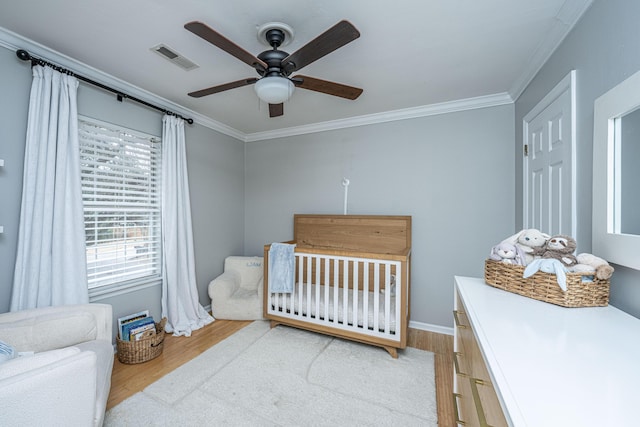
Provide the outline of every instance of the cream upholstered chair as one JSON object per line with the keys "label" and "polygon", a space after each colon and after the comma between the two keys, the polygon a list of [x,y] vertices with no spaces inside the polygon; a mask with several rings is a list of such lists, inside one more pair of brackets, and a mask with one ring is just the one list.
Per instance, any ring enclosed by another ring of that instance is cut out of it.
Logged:
{"label": "cream upholstered chair", "polygon": [[23,355],[0,362],[0,425],[5,426],[101,426],[110,389],[114,352],[112,344],[112,306],[105,304],[81,304],[39,308],[0,314],[0,339],[14,356],[20,351]]}
{"label": "cream upholstered chair", "polygon": [[208,293],[211,299],[211,308],[213,316],[218,319],[241,320],[255,320],[263,318],[263,257],[256,257],[230,256],[225,259],[223,274],[211,281],[208,288]]}

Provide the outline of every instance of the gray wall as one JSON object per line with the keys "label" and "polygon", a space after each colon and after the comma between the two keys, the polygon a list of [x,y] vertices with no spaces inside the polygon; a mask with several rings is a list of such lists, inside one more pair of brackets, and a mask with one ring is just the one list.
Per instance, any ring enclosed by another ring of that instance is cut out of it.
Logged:
{"label": "gray wall", "polygon": [[[243,250],[244,224],[243,220],[244,200],[244,143],[200,125],[186,125],[187,152],[196,262],[196,273],[200,302],[204,305],[211,304],[206,291],[210,280],[222,272],[224,258],[231,254],[241,254]],[[12,285],[20,207],[28,99],[31,82],[31,72],[29,64],[17,60],[14,52],[0,48],[0,110],[0,127],[2,134],[0,145],[0,158],[5,159],[5,167],[0,169],[0,225],[4,225],[5,233],[0,235],[0,312],[8,311]],[[114,95],[82,83],[78,91],[78,110],[80,114],[160,136],[162,131],[161,113],[132,102],[118,102]],[[153,315],[159,317],[161,312],[160,302],[161,288],[157,286],[97,301],[112,304],[114,308],[114,317],[144,309],[150,309]]]}
{"label": "gray wall", "polygon": [[16,259],[16,250],[18,243],[18,224],[20,220],[20,205],[22,194],[22,177],[24,158],[24,146],[27,129],[27,113],[29,106],[29,94],[31,86],[31,68],[17,59],[15,53],[5,49],[0,48],[0,120],[0,159],[4,159],[4,168],[0,167],[0,225],[4,226],[4,233],[0,235],[0,313],[8,312],[11,299],[11,285],[13,281],[13,271]]}
{"label": "gray wall", "polygon": [[257,142],[246,144],[246,165],[245,252],[250,255],[261,255],[265,243],[292,239],[293,213],[322,213],[341,214],[343,210],[343,177],[349,178],[349,214],[388,214],[411,215],[413,228],[411,310],[411,321],[442,326],[452,326],[453,275],[483,276],[483,264],[492,246],[514,231],[514,105],[501,106]]}
{"label": "gray wall", "polygon": [[[591,233],[593,128],[594,100],[640,69],[640,39],[638,31],[638,18],[640,14],[640,2],[621,0],[595,0],[576,25],[515,103],[516,133],[516,191],[516,222],[518,230],[522,224],[522,173],[520,151],[522,144],[522,119],[571,69],[577,69],[577,203],[578,219],[576,240],[580,252],[591,252]],[[639,317],[640,313],[640,272],[615,265],[616,271],[612,279],[611,290],[611,304]]]}
{"label": "gray wall", "polygon": [[244,144],[235,139],[202,126],[187,126],[186,135],[188,168],[195,252],[196,272],[200,301],[203,306],[209,305],[211,301],[207,292],[209,282],[223,272],[224,260],[228,255],[243,255],[244,222]]}
{"label": "gray wall", "polygon": [[10,303],[11,291],[16,254],[20,210],[27,114],[31,81],[32,80],[30,67],[18,60],[13,52],[0,47],[0,158],[5,160],[5,166],[0,168],[0,225],[4,226],[4,233],[0,235],[0,313],[8,311]]}

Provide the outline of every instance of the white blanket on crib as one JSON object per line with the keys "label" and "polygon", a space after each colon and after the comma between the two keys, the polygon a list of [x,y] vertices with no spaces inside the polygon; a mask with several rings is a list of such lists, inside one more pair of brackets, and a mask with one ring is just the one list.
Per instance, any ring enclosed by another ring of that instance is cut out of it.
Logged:
{"label": "white blanket on crib", "polygon": [[292,293],[295,280],[295,255],[294,251],[296,246],[295,244],[276,243],[272,243],[269,252],[269,284],[271,292],[279,292]]}
{"label": "white blanket on crib", "polygon": [[[311,285],[310,316],[324,318],[326,313],[331,321],[335,321],[335,303],[334,288],[329,287],[328,308],[325,304],[325,285]],[[273,309],[280,310],[290,310],[292,295],[294,299],[294,312],[300,314],[300,284],[296,284],[293,294],[270,293],[270,302]],[[337,321],[343,323],[353,324],[354,319],[353,306],[353,290],[349,288],[347,296],[347,308],[345,317],[343,288],[338,288]],[[373,292],[367,292],[367,328],[374,328],[376,317]],[[380,331],[385,331],[385,305],[387,296],[383,293],[379,293],[379,304],[377,312],[378,321],[377,327]],[[395,296],[389,296],[389,332],[396,332],[396,305]],[[357,294],[357,324],[363,327],[364,305],[363,291],[359,290]],[[303,284],[302,289],[302,315],[307,315],[308,308],[307,299],[307,284]],[[316,310],[316,296],[320,296],[318,310]]]}

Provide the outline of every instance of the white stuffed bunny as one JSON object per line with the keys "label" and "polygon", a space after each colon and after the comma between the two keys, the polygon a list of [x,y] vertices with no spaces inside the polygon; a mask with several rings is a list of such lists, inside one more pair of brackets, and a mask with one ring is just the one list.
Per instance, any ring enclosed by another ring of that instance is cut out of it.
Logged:
{"label": "white stuffed bunny", "polygon": [[529,264],[534,260],[535,256],[540,255],[543,248],[546,242],[550,237],[548,234],[543,233],[536,229],[524,229],[514,235],[504,240],[502,242],[510,243],[520,248],[525,255],[525,265]]}

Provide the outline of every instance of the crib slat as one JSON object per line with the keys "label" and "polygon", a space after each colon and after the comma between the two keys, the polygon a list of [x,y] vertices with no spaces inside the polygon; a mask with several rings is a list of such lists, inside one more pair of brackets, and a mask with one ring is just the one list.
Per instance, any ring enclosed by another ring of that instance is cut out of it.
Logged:
{"label": "crib slat", "polygon": [[369,278],[369,262],[365,260],[363,270],[363,312],[362,316],[363,322],[363,329],[368,332],[369,329],[369,292],[370,287]]}
{"label": "crib slat", "polygon": [[352,326],[354,329],[358,329],[358,317],[359,312],[358,307],[359,297],[359,270],[360,262],[357,260],[353,260],[353,270],[352,301],[352,317],[351,315]]}
{"label": "crib slat", "polygon": [[274,309],[274,311],[278,311],[278,307],[283,307],[280,302],[282,294],[278,293],[274,293],[271,295],[272,299],[272,305]]}
{"label": "crib slat", "polygon": [[339,273],[340,261],[335,259],[334,264],[334,279],[332,283],[333,291],[333,315],[332,322],[337,323],[338,321],[339,297],[338,298],[339,284]]}
{"label": "crib slat", "polygon": [[373,331],[375,332],[379,331],[379,314],[380,284],[380,262],[374,262],[374,288],[373,293],[374,302],[373,325]]}
{"label": "crib slat", "polygon": [[308,256],[306,264],[306,275],[307,279],[306,286],[306,310],[305,312],[307,317],[310,318],[311,316],[311,306],[312,284],[312,256]]}
{"label": "crib slat", "polygon": [[389,264],[385,264],[385,290],[384,295],[385,299],[384,304],[384,329],[385,333],[389,334],[390,314],[390,301],[392,288],[391,283],[391,269]]}
{"label": "crib slat", "polygon": [[315,271],[316,273],[314,283],[315,298],[314,311],[314,318],[319,319],[320,315],[320,281],[321,267],[321,263],[322,257],[314,257]]}
{"label": "crib slat", "polygon": [[401,320],[400,316],[402,311],[401,308],[401,301],[403,300],[402,278],[402,270],[400,264],[396,264],[396,282],[395,305],[395,326],[394,333],[398,334],[400,330]]}
{"label": "crib slat", "polygon": [[330,260],[328,256],[324,258],[325,263],[324,286],[324,322],[329,324],[329,300],[330,278]]}
{"label": "crib slat", "polygon": [[342,314],[343,312],[342,319],[342,323],[347,326],[348,322],[348,298],[349,276],[349,261],[345,259],[344,263],[343,280],[342,286],[343,284],[343,289],[342,293],[343,295]]}
{"label": "crib slat", "polygon": [[[298,290],[297,299],[298,301],[296,314],[302,318],[302,299],[303,295],[304,275],[304,264],[305,256],[301,254],[299,258],[298,271]],[[294,313],[293,308],[295,304],[294,301],[296,300],[292,297],[292,313]]]}

